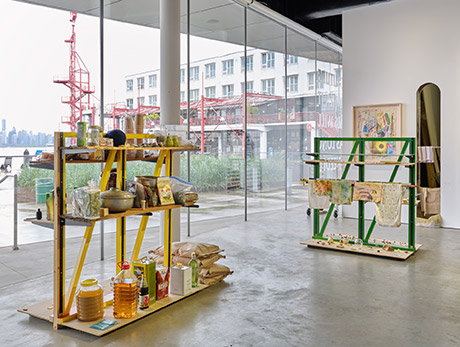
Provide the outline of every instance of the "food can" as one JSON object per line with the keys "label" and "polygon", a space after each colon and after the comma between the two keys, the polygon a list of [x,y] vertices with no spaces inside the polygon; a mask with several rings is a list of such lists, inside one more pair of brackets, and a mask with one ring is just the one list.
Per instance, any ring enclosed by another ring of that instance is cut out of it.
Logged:
{"label": "food can", "polygon": [[86,123],[84,122],[77,122],[77,145],[78,147],[82,147],[86,146]]}

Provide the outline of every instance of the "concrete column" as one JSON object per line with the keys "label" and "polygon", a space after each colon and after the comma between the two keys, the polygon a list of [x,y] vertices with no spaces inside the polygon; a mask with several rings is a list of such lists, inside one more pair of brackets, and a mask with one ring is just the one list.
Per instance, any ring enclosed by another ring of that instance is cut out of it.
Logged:
{"label": "concrete column", "polygon": [[264,130],[260,131],[260,159],[266,159],[267,157],[267,150],[268,152],[267,143],[267,135],[268,133],[265,128]]}
{"label": "concrete column", "polygon": [[[160,124],[180,124],[180,0],[160,0],[160,105],[161,109],[160,116]],[[180,209],[175,209],[172,214],[172,241],[180,241]],[[173,174],[178,176],[180,167],[179,154],[175,154],[173,165],[174,167]],[[161,241],[164,242],[164,236],[162,231],[164,226],[164,213],[162,213],[160,228]]]}
{"label": "concrete column", "polygon": [[218,131],[218,157],[221,158],[223,153],[223,143],[224,131],[220,131],[219,133]]}

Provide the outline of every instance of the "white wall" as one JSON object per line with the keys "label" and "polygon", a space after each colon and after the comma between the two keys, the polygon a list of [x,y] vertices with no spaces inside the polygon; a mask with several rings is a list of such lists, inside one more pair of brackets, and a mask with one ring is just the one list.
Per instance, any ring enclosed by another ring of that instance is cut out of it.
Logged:
{"label": "white wall", "polygon": [[437,84],[441,91],[441,213],[445,227],[460,228],[460,211],[458,198],[460,191],[460,52],[459,28],[460,1],[456,0],[396,0],[384,4],[364,7],[343,12],[343,55],[344,77],[343,99],[344,105],[344,136],[353,136],[353,119],[352,106],[357,105],[403,102],[403,136],[416,136],[416,92],[421,85],[428,82]]}

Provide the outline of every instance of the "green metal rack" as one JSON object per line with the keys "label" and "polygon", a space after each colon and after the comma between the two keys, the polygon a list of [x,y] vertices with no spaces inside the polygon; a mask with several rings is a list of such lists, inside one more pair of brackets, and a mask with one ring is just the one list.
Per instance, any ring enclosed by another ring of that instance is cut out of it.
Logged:
{"label": "green metal rack", "polygon": [[[415,242],[415,200],[416,176],[415,172],[416,168],[416,141],[413,137],[372,138],[339,137],[335,138],[315,138],[314,147],[314,153],[308,155],[314,156],[314,160],[305,160],[306,163],[314,165],[314,179],[320,178],[320,167],[321,163],[333,162],[346,164],[341,179],[343,180],[347,178],[351,165],[358,166],[358,182],[365,182],[365,165],[392,165],[394,167],[388,182],[393,182],[400,167],[403,166],[407,167],[409,171],[409,181],[408,185],[409,193],[408,203],[409,207],[408,240],[404,246],[400,246],[392,245],[393,248],[403,251],[415,252],[417,248]],[[397,160],[393,161],[369,162],[364,161],[367,155],[365,152],[367,142],[378,142],[376,141],[394,142],[398,142],[402,143],[401,152],[396,155]],[[330,161],[321,159],[320,145],[322,141],[331,141],[352,142],[352,149],[347,161]],[[358,238],[363,240],[363,246],[368,246],[381,247],[381,244],[370,242],[370,238],[375,227],[376,223],[376,218],[374,217],[367,231],[365,229],[365,201],[358,201]],[[313,210],[313,239],[318,240],[327,240],[324,234],[335,205],[331,203],[324,220],[322,224],[320,222],[320,210],[316,209]],[[403,162],[404,157],[409,158],[408,163]],[[353,161],[355,157],[359,157],[357,161]]]}

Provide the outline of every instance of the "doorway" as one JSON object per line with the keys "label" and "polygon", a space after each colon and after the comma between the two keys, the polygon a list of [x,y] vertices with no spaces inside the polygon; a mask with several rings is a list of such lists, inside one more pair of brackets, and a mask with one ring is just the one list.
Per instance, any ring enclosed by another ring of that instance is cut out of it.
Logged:
{"label": "doorway", "polygon": [[441,170],[440,160],[441,150],[441,139],[440,124],[441,120],[440,99],[441,95],[439,87],[432,83],[426,83],[419,88],[417,92],[417,183],[420,203],[417,206],[417,216],[426,218],[440,213],[440,202]]}

